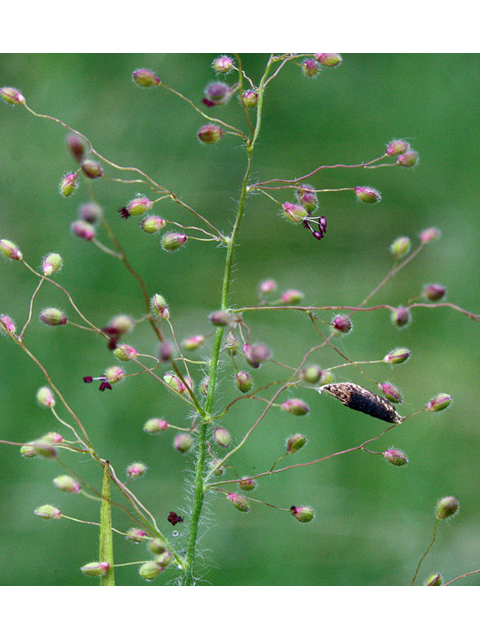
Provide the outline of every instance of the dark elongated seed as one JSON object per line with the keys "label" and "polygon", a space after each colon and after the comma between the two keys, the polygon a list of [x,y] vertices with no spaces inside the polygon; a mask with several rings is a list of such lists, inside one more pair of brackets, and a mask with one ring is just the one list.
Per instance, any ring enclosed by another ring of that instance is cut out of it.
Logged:
{"label": "dark elongated seed", "polygon": [[339,400],[346,406],[352,409],[390,423],[401,423],[403,419],[397,412],[389,401],[355,384],[346,382],[347,383],[336,383],[324,385],[318,389],[320,393],[325,392]]}

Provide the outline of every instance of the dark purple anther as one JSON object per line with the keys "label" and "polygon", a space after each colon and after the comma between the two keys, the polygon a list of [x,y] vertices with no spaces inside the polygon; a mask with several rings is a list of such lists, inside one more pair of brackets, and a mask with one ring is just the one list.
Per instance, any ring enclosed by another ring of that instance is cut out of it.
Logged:
{"label": "dark purple anther", "polygon": [[167,519],[173,526],[184,521],[185,520],[176,513],[172,511],[171,511],[167,517]]}
{"label": "dark purple anther", "polygon": [[110,339],[108,343],[108,349],[112,351],[117,348],[117,342],[119,338],[120,334],[119,333],[115,328],[110,327],[106,327],[102,329],[103,334],[104,333],[110,337]]}

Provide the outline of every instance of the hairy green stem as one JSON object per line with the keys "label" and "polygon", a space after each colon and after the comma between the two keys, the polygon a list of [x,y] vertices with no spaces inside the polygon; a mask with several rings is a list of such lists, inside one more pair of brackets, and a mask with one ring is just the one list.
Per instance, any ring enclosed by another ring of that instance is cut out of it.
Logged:
{"label": "hairy green stem", "polygon": [[[181,578],[181,585],[186,586],[193,586],[196,580],[195,575],[195,561],[200,519],[204,502],[205,492],[204,476],[208,449],[207,442],[208,429],[211,423],[211,413],[214,401],[215,388],[224,327],[217,327],[209,370],[209,383],[205,406],[205,413],[202,421],[198,429],[198,445],[195,472],[193,508],[190,523],[185,562],[186,567]],[[256,126],[251,139],[247,141],[247,166],[242,182],[236,217],[227,248],[221,296],[221,309],[225,311],[229,309],[229,296],[235,247],[240,227],[243,217],[246,198],[249,190],[248,186],[253,164],[253,150],[260,131],[264,92],[266,83],[273,61],[272,55],[266,66],[265,72],[259,85]]]}

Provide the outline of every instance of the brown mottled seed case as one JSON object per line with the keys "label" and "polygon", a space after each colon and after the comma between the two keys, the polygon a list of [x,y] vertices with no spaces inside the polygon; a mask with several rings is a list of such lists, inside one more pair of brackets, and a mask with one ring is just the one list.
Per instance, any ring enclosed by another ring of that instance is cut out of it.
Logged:
{"label": "brown mottled seed case", "polygon": [[390,423],[401,423],[403,419],[396,411],[389,401],[353,383],[336,383],[324,385],[318,389],[319,393],[325,392],[339,400],[346,406],[354,410],[362,412],[371,416]]}

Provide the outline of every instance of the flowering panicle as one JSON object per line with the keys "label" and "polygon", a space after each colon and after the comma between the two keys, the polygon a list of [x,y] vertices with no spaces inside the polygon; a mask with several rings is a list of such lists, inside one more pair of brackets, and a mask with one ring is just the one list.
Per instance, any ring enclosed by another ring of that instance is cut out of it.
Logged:
{"label": "flowering panicle", "polygon": [[[55,179],[54,188],[67,200],[75,194],[80,184],[87,188],[91,199],[77,207],[77,220],[62,219],[75,237],[91,243],[83,243],[84,265],[73,278],[88,284],[89,254],[99,250],[125,267],[139,289],[131,295],[122,289],[124,309],[139,302],[134,318],[124,313],[114,316],[100,329],[86,318],[77,306],[77,300],[52,277],[62,269],[63,261],[59,253],[46,253],[36,271],[24,262],[20,248],[9,239],[0,239],[0,252],[7,261],[16,261],[36,276],[37,288],[32,288],[24,327],[17,336],[14,321],[8,315],[0,315],[0,330],[8,346],[20,346],[39,364],[27,347],[27,339],[36,331],[51,338],[50,327],[68,326],[53,331],[70,334],[79,329],[108,346],[107,361],[98,370],[102,375],[82,377],[85,384],[97,382],[99,391],[110,390],[128,377],[139,381],[141,386],[156,385],[155,409],[150,414],[152,403],[140,401],[118,412],[132,427],[131,438],[144,438],[149,450],[146,460],[181,459],[191,468],[192,507],[185,514],[187,534],[181,543],[184,519],[176,510],[174,494],[166,483],[160,496],[160,518],[143,505],[131,489],[148,471],[147,464],[129,456],[123,463],[123,481],[116,475],[101,451],[95,451],[83,424],[70,407],[57,384],[57,377],[40,365],[41,372],[50,386],[37,386],[35,398],[39,407],[51,410],[41,418],[58,420],[75,438],[51,431],[40,437],[26,435],[16,443],[23,463],[40,464],[49,468],[62,466],[62,474],[53,476],[53,486],[63,494],[60,499],[66,503],[76,500],[72,495],[100,498],[100,558],[79,567],[84,576],[99,577],[104,585],[113,573],[112,530],[152,555],[139,561],[139,576],[150,582],[167,569],[180,571],[182,584],[192,584],[199,573],[196,563],[197,543],[208,492],[222,497],[226,518],[246,520],[243,515],[266,506],[275,508],[288,520],[288,512],[302,525],[316,518],[313,506],[288,506],[295,497],[281,496],[278,506],[256,499],[257,478],[268,480],[293,469],[316,464],[348,452],[358,451],[372,466],[385,459],[387,469],[375,469],[380,474],[401,473],[395,468],[408,466],[409,459],[405,451],[376,442],[385,435],[404,431],[402,423],[416,415],[444,411],[453,403],[452,395],[439,392],[415,412],[402,417],[397,411],[404,398],[397,385],[372,374],[369,367],[404,364],[411,358],[411,350],[399,346],[384,356],[370,360],[342,353],[344,345],[357,335],[357,324],[352,336],[352,317],[366,317],[359,311],[389,313],[394,332],[410,323],[412,309],[418,309],[418,314],[458,307],[445,301],[446,287],[437,283],[427,284],[411,293],[403,290],[398,300],[369,307],[370,299],[423,249],[441,234],[434,226],[420,233],[420,244],[411,254],[412,242],[405,234],[397,236],[389,247],[394,263],[383,279],[375,280],[373,291],[359,292],[356,306],[335,305],[323,285],[331,276],[342,287],[346,276],[335,266],[314,260],[306,277],[291,276],[296,265],[282,254],[269,272],[258,270],[256,281],[259,285],[249,292],[254,299],[241,304],[232,300],[232,281],[237,258],[235,250],[241,243],[239,231],[250,192],[276,202],[277,214],[291,224],[291,234],[297,236],[304,228],[317,240],[325,239],[329,225],[328,241],[333,241],[334,226],[342,213],[341,208],[323,208],[319,199],[327,192],[348,192],[345,207],[353,207],[355,195],[359,205],[380,203],[383,195],[373,186],[354,186],[356,181],[335,189],[328,180],[329,169],[338,168],[372,174],[371,169],[419,166],[419,155],[405,139],[395,138],[381,148],[374,160],[328,166],[309,163],[307,154],[298,159],[295,179],[281,179],[266,175],[265,182],[250,183],[257,161],[253,154],[262,123],[268,121],[262,109],[277,74],[287,62],[300,77],[321,79],[344,61],[339,53],[272,54],[264,75],[258,74],[258,86],[249,78],[239,56],[217,55],[207,70],[214,81],[201,80],[200,89],[192,100],[162,82],[154,71],[138,67],[130,76],[136,87],[153,90],[139,95],[130,83],[134,101],[151,101],[161,118],[167,118],[163,111],[167,102],[159,103],[156,88],[182,100],[178,115],[183,117],[183,107],[193,108],[194,121],[183,123],[185,132],[193,132],[190,143],[199,147],[194,153],[211,154],[220,160],[228,142],[238,138],[242,143],[234,152],[247,150],[247,170],[243,169],[234,222],[220,199],[212,200],[212,214],[231,230],[228,237],[203,215],[208,208],[199,202],[190,206],[138,168],[114,163],[97,153],[87,138],[61,122],[69,132],[65,141],[70,163],[77,163]],[[344,412],[335,401],[352,410],[351,422],[360,421],[360,413],[386,423],[332,452],[329,421],[320,415],[320,425],[315,418],[316,411],[321,410],[325,394],[334,398],[333,411]],[[198,319],[191,313],[190,324],[177,320],[178,313],[188,308],[188,296],[170,306],[160,291],[187,292],[185,281],[194,277],[199,299],[206,310],[210,293],[220,291],[218,306],[213,312]],[[132,249],[132,261],[115,234],[118,225],[129,241],[135,242],[124,229],[130,224],[138,231],[140,240],[148,243],[150,236],[163,230],[154,242],[156,263],[143,279],[133,266],[142,249]],[[215,283],[201,253],[181,267],[182,247],[190,238],[186,250],[218,244],[218,252],[226,250],[222,281]],[[89,455],[105,471],[102,488],[90,486],[76,471],[70,471],[63,459],[75,454]],[[267,433],[264,449],[267,466],[234,457],[264,418],[273,420],[269,428],[263,421],[249,442]],[[59,307],[39,307],[45,288],[52,286],[64,293],[84,325],[74,324]],[[111,507],[118,507],[117,498],[110,499],[109,483],[121,492],[126,514],[131,514],[136,525],[121,532],[111,526]],[[294,328],[293,321],[289,323],[282,344],[270,343],[271,315],[291,317],[297,315],[306,320],[305,329]],[[437,503],[435,513],[437,520],[448,520],[458,512],[459,504],[454,496],[446,496]],[[97,192],[116,187],[133,190],[119,195],[113,210],[115,220],[110,220],[111,208],[106,200],[105,209],[96,202]],[[0,97],[9,105],[26,105],[25,115],[35,114],[19,91],[12,87],[2,87]],[[74,520],[50,503],[36,508],[34,514],[44,520]],[[292,344],[301,351],[294,362],[283,363],[262,340],[267,340],[281,355]],[[329,363],[325,369],[312,360],[324,346],[332,358],[342,358],[341,364]],[[348,370],[364,376],[377,393],[352,382],[342,381]],[[170,222],[153,213],[153,207],[161,208],[164,200],[172,204],[178,218],[168,216]],[[366,221],[352,214],[349,229],[361,224],[372,225],[373,236],[385,222],[377,226],[372,216]],[[287,421],[301,422],[302,417],[308,434],[282,431]],[[234,125],[217,117],[235,94],[236,98],[224,111],[236,110]],[[112,304],[111,293],[105,285],[102,300],[95,300],[98,310]],[[236,176],[238,167],[229,167],[233,154],[221,159],[223,171]],[[313,432],[319,428],[326,438],[319,450],[313,441]],[[324,518],[327,504],[321,493],[313,497]],[[280,285],[270,276],[281,278],[288,268],[292,284]],[[434,574],[424,583],[429,586],[442,585],[441,574]],[[186,407],[183,416],[171,411],[170,402]],[[326,339],[318,329],[317,321],[325,324],[330,334]],[[147,348],[131,346],[128,336],[137,325],[138,331],[132,342]],[[143,330],[153,331],[155,343],[146,342]],[[87,402],[100,398],[82,387]],[[332,312],[329,320],[320,320],[314,313]],[[313,333],[313,346],[303,344],[309,330]],[[318,288],[314,297],[308,287],[314,277]],[[113,392],[99,397],[116,405]],[[262,408],[251,413],[247,407],[255,402]],[[162,148],[162,163],[168,162],[168,149]],[[71,201],[59,199],[68,214]],[[145,112],[138,103],[132,107],[137,115]],[[281,452],[273,462],[269,459],[276,447]],[[225,83],[232,71],[238,82]],[[97,234],[106,236],[105,245],[97,239]],[[144,189],[154,200],[134,190]],[[31,317],[39,319],[36,326],[30,326]],[[361,349],[369,342],[363,340],[356,346]],[[137,222],[123,223],[131,217],[137,217]],[[313,298],[313,306],[306,306],[305,301]],[[57,412],[57,401],[66,419]],[[269,260],[266,249],[260,259]],[[196,185],[192,182],[190,191],[195,194]],[[305,80],[312,90],[316,83]],[[274,196],[287,190],[288,196]],[[57,123],[57,118],[41,116]],[[242,369],[255,369],[251,375]],[[417,384],[426,385],[419,376]],[[337,246],[339,256],[344,247]],[[352,271],[361,269],[354,263]]]}

